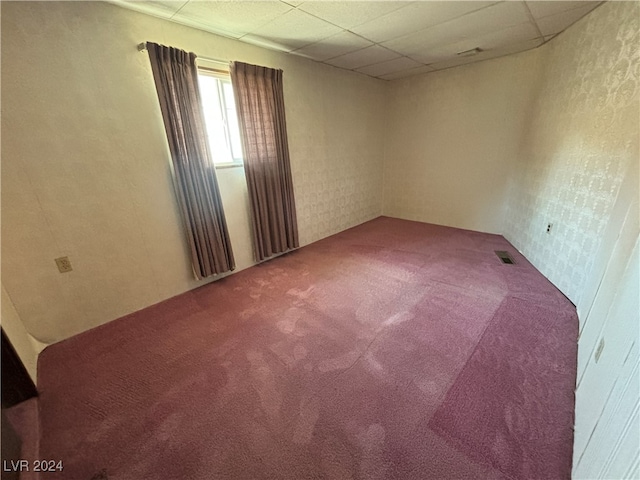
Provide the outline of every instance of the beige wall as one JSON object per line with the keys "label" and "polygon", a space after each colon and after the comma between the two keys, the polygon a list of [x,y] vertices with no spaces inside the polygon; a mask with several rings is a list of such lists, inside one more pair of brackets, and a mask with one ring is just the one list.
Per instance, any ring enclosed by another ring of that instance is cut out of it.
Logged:
{"label": "beige wall", "polygon": [[[640,449],[638,410],[640,404],[638,279],[640,87],[640,5],[636,2],[607,2],[540,49],[545,67],[513,180],[504,232],[506,237],[576,304],[580,321],[573,478],[638,478]],[[598,359],[595,354],[602,341],[604,346]],[[546,233],[547,223],[554,223],[551,231]]]}
{"label": "beige wall", "polygon": [[[290,149],[301,240],[303,245],[380,215],[381,209],[385,82],[298,58],[266,50],[103,3],[89,2],[2,2],[2,280],[27,331],[41,342],[52,343],[198,286],[193,280],[171,182],[168,151],[148,57],[135,49],[138,43],[149,40],[182,48],[210,58],[244,61],[283,69]],[[243,169],[217,170],[238,266],[242,269],[252,264]],[[53,258],[66,255],[72,260],[74,272],[59,274]]]}
{"label": "beige wall", "polygon": [[508,182],[517,157],[524,125],[527,119],[541,66],[538,49],[520,54],[391,82],[388,91],[388,132],[385,149],[384,190],[384,211],[386,215],[486,232],[502,233],[503,219]]}
{"label": "beige wall", "polygon": [[[545,71],[534,108],[529,112],[531,118],[513,182],[504,234],[555,284],[581,309],[587,280],[593,268],[595,256],[624,177],[632,162],[638,162],[639,107],[638,102],[638,4],[634,2],[611,2],[600,7],[539,50],[544,58]],[[553,223],[551,233],[546,233],[547,223]]]}

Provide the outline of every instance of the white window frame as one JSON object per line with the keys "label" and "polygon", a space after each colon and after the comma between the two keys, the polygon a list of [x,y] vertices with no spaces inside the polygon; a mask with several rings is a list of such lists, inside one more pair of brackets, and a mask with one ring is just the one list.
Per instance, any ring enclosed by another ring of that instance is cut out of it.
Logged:
{"label": "white window frame", "polygon": [[[231,147],[231,139],[225,98],[222,89],[222,82],[231,84],[229,72],[221,70],[199,66],[198,67],[198,76],[208,76],[213,77],[219,80],[218,84],[218,97],[221,107],[221,111],[223,122],[225,136],[228,144],[229,150],[233,156],[233,150]],[[222,162],[216,163],[212,161],[215,168],[225,168],[244,167],[244,160],[242,156],[241,158],[233,158],[233,162]],[[210,151],[214,149],[209,145]],[[209,142],[209,138],[207,134],[207,142]],[[203,104],[203,108],[207,107]]]}

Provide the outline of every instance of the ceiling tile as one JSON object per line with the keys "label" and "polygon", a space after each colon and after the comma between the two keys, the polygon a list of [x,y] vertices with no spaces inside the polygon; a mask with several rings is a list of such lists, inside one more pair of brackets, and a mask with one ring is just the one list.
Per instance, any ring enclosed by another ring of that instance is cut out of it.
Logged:
{"label": "ceiling tile", "polygon": [[519,1],[506,1],[478,11],[463,16],[446,23],[447,27],[462,32],[465,36],[480,35],[491,32],[497,29],[503,29],[508,27],[525,23],[531,21],[524,3]]}
{"label": "ceiling tile", "polygon": [[399,58],[359,68],[356,71],[372,76],[379,77],[379,76],[419,67],[423,65],[407,57],[401,57]]}
{"label": "ceiling tile", "polygon": [[498,30],[503,30],[508,27],[529,22],[529,17],[523,2],[504,2],[468,14],[449,21],[412,34],[383,43],[388,48],[414,58],[419,55],[423,55],[432,49],[490,34]]}
{"label": "ceiling tile", "polygon": [[307,1],[300,5],[300,9],[315,16],[346,29],[350,29],[356,26],[408,5],[412,2],[396,1]]}
{"label": "ceiling tile", "polygon": [[468,51],[477,48],[481,48],[484,52],[503,48],[506,46],[516,44],[535,39],[539,37],[538,31],[533,24],[528,22],[523,24],[517,25],[476,37],[466,38],[448,45],[427,49],[421,53],[411,54],[411,58],[426,64],[430,64],[450,58],[458,57],[457,53]]}
{"label": "ceiling tile", "polygon": [[557,14],[541,18],[536,20],[537,25],[544,36],[560,33],[561,32],[587,14],[597,6],[597,3],[589,2],[588,4],[578,8],[570,10]]}
{"label": "ceiling tile", "polygon": [[457,56],[451,59],[429,65],[435,70],[441,70],[466,64],[474,63],[481,61],[508,55],[532,49],[538,47],[544,42],[542,38],[535,39],[510,45],[492,50],[486,51],[474,56],[468,57]]}
{"label": "ceiling tile", "polygon": [[463,65],[465,64],[474,63],[482,60],[486,60],[486,57],[481,54],[474,57],[457,57],[449,59],[429,65],[435,71],[443,70],[445,69]]}
{"label": "ceiling tile", "polygon": [[[247,40],[265,40],[277,45],[281,45],[290,51],[299,49],[305,46],[340,33],[342,29],[297,9],[293,9],[249,33]],[[241,39],[245,40],[245,36]]]}
{"label": "ceiling tile", "polygon": [[383,43],[384,46],[398,52],[400,52],[406,55],[419,54],[437,47],[451,44],[465,38],[464,32],[449,28],[447,24],[441,24],[422,31],[418,32]]}
{"label": "ceiling tile", "polygon": [[378,77],[384,80],[392,80],[409,77],[434,71],[432,67],[424,65],[419,67],[388,74]]}
{"label": "ceiling tile", "polygon": [[540,38],[533,39],[508,45],[506,46],[485,52],[485,59],[497,58],[499,57],[513,54],[536,48],[544,43],[544,39]]}
{"label": "ceiling tile", "polygon": [[516,25],[499,30],[471,39],[476,45],[466,44],[460,46],[469,46],[464,51],[473,48],[478,47],[486,51],[504,47],[510,45],[517,44],[538,38],[539,34],[537,28],[532,23],[528,22],[522,24]]}
{"label": "ceiling tile", "polygon": [[533,16],[537,19],[548,16],[557,14],[566,11],[586,6],[586,4],[593,4],[594,7],[601,3],[596,1],[592,2],[581,0],[579,1],[526,1],[527,5]]}
{"label": "ceiling tile", "polygon": [[163,1],[143,1],[145,2],[128,0],[112,0],[111,3],[136,10],[144,13],[164,18],[169,18],[177,12],[189,0]]}
{"label": "ceiling tile", "polygon": [[424,64],[432,64],[457,57],[457,53],[471,49],[467,48],[461,51],[458,46],[458,42],[451,45],[442,46],[431,49],[427,49],[420,53],[416,53],[408,54],[409,57]]}
{"label": "ceiling tile", "polygon": [[310,58],[314,60],[321,61],[349,53],[373,45],[370,41],[364,39],[348,31],[343,32],[297,50],[292,53]]}
{"label": "ceiling tile", "polygon": [[281,16],[294,8],[282,2],[271,2],[251,1],[243,2],[221,1],[192,1],[188,3],[174,16],[172,20],[217,32],[234,38],[238,38]]}
{"label": "ceiling tile", "polygon": [[383,16],[350,29],[356,33],[375,42],[383,42],[427,28],[452,19],[487,6],[494,2],[470,1],[454,1],[450,2],[442,1],[418,1]]}
{"label": "ceiling tile", "polygon": [[328,60],[325,63],[343,68],[354,69],[394,59],[400,57],[400,55],[382,47],[375,45],[351,53]]}
{"label": "ceiling tile", "polygon": [[[593,1],[527,1],[517,0],[497,2],[483,1],[335,1],[268,0],[248,1],[157,0],[150,1],[108,0],[115,4],[271,49],[287,52],[339,67],[354,70],[384,79],[391,79],[430,70],[422,65],[429,64],[439,69],[478,61],[535,47],[542,42],[541,31],[545,42],[602,3]],[[472,57],[462,57],[456,54],[478,47],[486,51]]]}

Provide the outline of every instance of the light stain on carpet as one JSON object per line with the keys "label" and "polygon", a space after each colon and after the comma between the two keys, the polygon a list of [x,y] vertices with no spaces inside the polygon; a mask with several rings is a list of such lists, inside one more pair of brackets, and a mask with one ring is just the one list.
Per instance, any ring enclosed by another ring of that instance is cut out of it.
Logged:
{"label": "light stain on carpet", "polygon": [[404,312],[399,312],[393,315],[389,318],[383,322],[381,326],[382,328],[396,325],[405,322],[414,318],[414,315],[406,311],[402,311]]}
{"label": "light stain on carpet", "polygon": [[304,314],[304,312],[301,308],[293,307],[287,310],[283,315],[283,319],[277,322],[277,327],[282,333],[289,334],[295,330],[297,323]]}
{"label": "light stain on carpet", "polygon": [[301,344],[297,344],[294,348],[294,357],[296,361],[297,362],[306,358],[307,354],[308,353],[306,348],[302,345]]}
{"label": "light stain on carpet", "polygon": [[362,456],[360,467],[360,474],[361,478],[370,480],[383,479],[387,478],[386,472],[387,466],[382,455],[385,441],[385,430],[383,426],[379,424],[371,424],[366,431],[361,433],[358,437],[361,446]]}
{"label": "light stain on carpet", "polygon": [[277,386],[275,377],[267,362],[265,361],[262,353],[254,351],[247,352],[247,358],[251,365],[251,373],[252,383],[259,396],[262,409],[270,418],[275,420],[278,416],[282,403],[282,394]]}
{"label": "light stain on carpet", "polygon": [[313,397],[313,398],[305,400],[301,403],[299,412],[293,436],[293,442],[297,444],[306,444],[310,442],[316,423],[318,420],[320,412],[320,401],[318,397]]}
{"label": "light stain on carpet", "polygon": [[298,298],[303,300],[309,298],[314,289],[313,285],[304,290],[302,290],[298,288],[293,288],[287,291],[287,295],[290,295]]}

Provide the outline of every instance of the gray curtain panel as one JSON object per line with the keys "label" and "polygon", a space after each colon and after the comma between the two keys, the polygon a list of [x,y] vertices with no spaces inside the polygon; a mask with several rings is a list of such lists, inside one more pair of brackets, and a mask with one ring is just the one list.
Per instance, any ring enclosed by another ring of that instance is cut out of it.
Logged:
{"label": "gray curtain panel", "polygon": [[284,104],[282,71],[233,61],[231,65],[231,78],[235,96],[243,148],[245,169],[250,201],[255,257],[259,262],[278,253],[284,252],[299,246],[296,212],[288,146]]}
{"label": "gray curtain panel", "polygon": [[198,85],[197,68],[195,64],[196,54],[148,42],[147,46],[172,159],[175,189],[185,225],[186,234],[191,253],[194,274],[199,279],[235,269],[235,264],[214,167],[207,143],[203,112]]}

